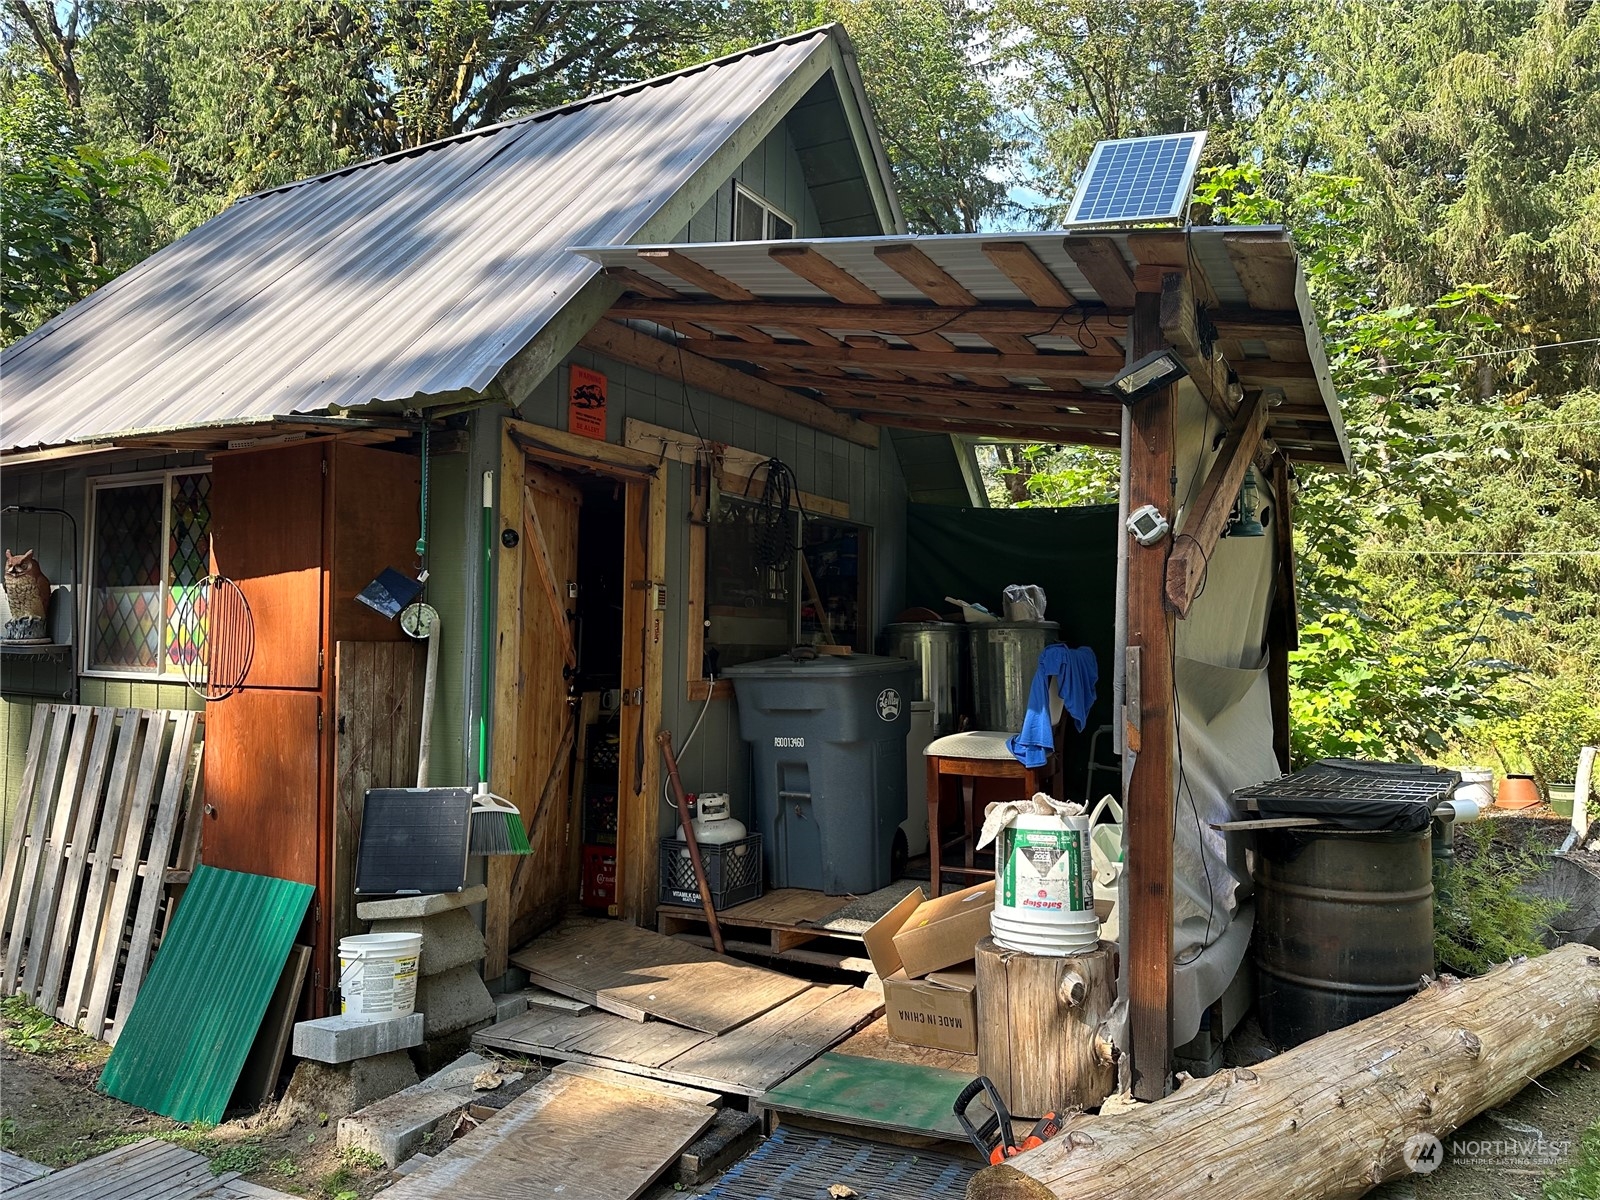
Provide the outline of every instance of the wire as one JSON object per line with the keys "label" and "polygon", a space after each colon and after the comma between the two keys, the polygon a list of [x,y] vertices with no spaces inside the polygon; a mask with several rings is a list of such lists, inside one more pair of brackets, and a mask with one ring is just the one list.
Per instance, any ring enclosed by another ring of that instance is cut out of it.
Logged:
{"label": "wire", "polygon": [[[696,721],[683,744],[676,752],[680,759],[685,755],[692,744],[706,716],[713,698],[716,679],[715,672],[710,672],[707,677],[708,687],[707,695]],[[671,796],[670,779],[664,778],[662,784],[663,799],[671,809],[677,809],[677,805]]]}
{"label": "wire", "polygon": [[[804,516],[798,483],[792,469],[780,459],[772,457],[765,464],[765,476],[759,501],[758,528],[755,549],[761,567],[781,576],[792,567],[797,547],[796,528],[790,512],[797,510]],[[754,480],[753,474],[746,484],[746,497]]]}

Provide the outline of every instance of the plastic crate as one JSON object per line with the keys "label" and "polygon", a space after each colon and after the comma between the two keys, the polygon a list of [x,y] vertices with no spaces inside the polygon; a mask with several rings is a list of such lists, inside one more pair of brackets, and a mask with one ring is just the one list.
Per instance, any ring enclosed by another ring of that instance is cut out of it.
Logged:
{"label": "plastic crate", "polygon": [[[699,848],[714,909],[720,910],[738,905],[760,897],[763,891],[762,876],[761,835],[753,834],[737,841],[717,844],[701,844]],[[700,897],[686,842],[671,837],[660,840],[660,900],[662,904],[696,907],[700,906]]]}
{"label": "plastic crate", "polygon": [[594,910],[604,910],[614,916],[616,909],[616,854],[614,846],[600,845],[584,845],[582,851],[582,871],[581,902],[583,907]]}

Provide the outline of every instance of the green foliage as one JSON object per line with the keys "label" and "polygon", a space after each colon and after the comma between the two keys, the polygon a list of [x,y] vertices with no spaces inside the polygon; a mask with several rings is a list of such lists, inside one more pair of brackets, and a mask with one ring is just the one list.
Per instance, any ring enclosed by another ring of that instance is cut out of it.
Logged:
{"label": "green foliage", "polygon": [[1600,1122],[1595,1122],[1581,1136],[1576,1154],[1561,1174],[1543,1182],[1541,1194],[1542,1200],[1591,1200],[1600,1194]]}
{"label": "green foliage", "polygon": [[60,1024],[50,1015],[35,1008],[21,995],[12,995],[0,1001],[0,1037],[8,1046],[25,1053],[47,1057],[71,1055],[75,1060],[103,1058],[107,1048],[101,1043],[87,1037],[71,1027]]}
{"label": "green foliage", "polygon": [[1531,898],[1518,892],[1521,885],[1544,868],[1536,855],[1497,838],[1494,821],[1482,821],[1457,827],[1456,857],[1435,882],[1435,955],[1442,969],[1461,975],[1477,975],[1518,955],[1532,957],[1546,952],[1542,938],[1552,918],[1562,909],[1559,902]]}
{"label": "green foliage", "polygon": [[261,1143],[253,1141],[226,1144],[209,1151],[211,1171],[218,1175],[233,1172],[248,1175],[261,1169],[265,1159],[265,1151]]}
{"label": "green foliage", "polygon": [[352,1145],[341,1150],[340,1159],[347,1166],[373,1171],[387,1170],[387,1164],[381,1155]]}
{"label": "green foliage", "polygon": [[992,505],[999,507],[1072,507],[1118,503],[1120,456],[1114,451],[1074,445],[1019,444],[981,447],[979,459]]}

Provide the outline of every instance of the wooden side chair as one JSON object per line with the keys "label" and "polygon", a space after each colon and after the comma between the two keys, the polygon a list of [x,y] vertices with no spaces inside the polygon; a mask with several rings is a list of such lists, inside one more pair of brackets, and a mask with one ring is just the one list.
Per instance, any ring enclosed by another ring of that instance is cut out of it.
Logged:
{"label": "wooden side chair", "polygon": [[[1040,791],[1062,796],[1062,730],[1057,726],[1057,752],[1040,768],[1025,768],[1007,748],[1008,732],[974,731],[948,735],[931,742],[924,751],[926,763],[931,896],[940,896],[944,872],[975,879],[994,878],[994,870],[975,866],[975,842],[982,822],[977,810],[979,780],[1015,781],[1002,795],[989,795],[987,800],[1025,799]],[[940,819],[943,806],[956,803],[961,805],[963,833],[960,838],[945,842]],[[944,865],[944,851],[960,844],[961,865]]]}

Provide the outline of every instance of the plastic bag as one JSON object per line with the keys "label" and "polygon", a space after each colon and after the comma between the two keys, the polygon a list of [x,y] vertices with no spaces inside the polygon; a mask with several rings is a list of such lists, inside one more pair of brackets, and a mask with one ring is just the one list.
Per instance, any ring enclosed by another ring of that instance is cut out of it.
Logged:
{"label": "plastic bag", "polygon": [[1004,588],[1004,610],[1007,621],[1044,621],[1047,602],[1044,590],[1036,585],[1012,584]]}

